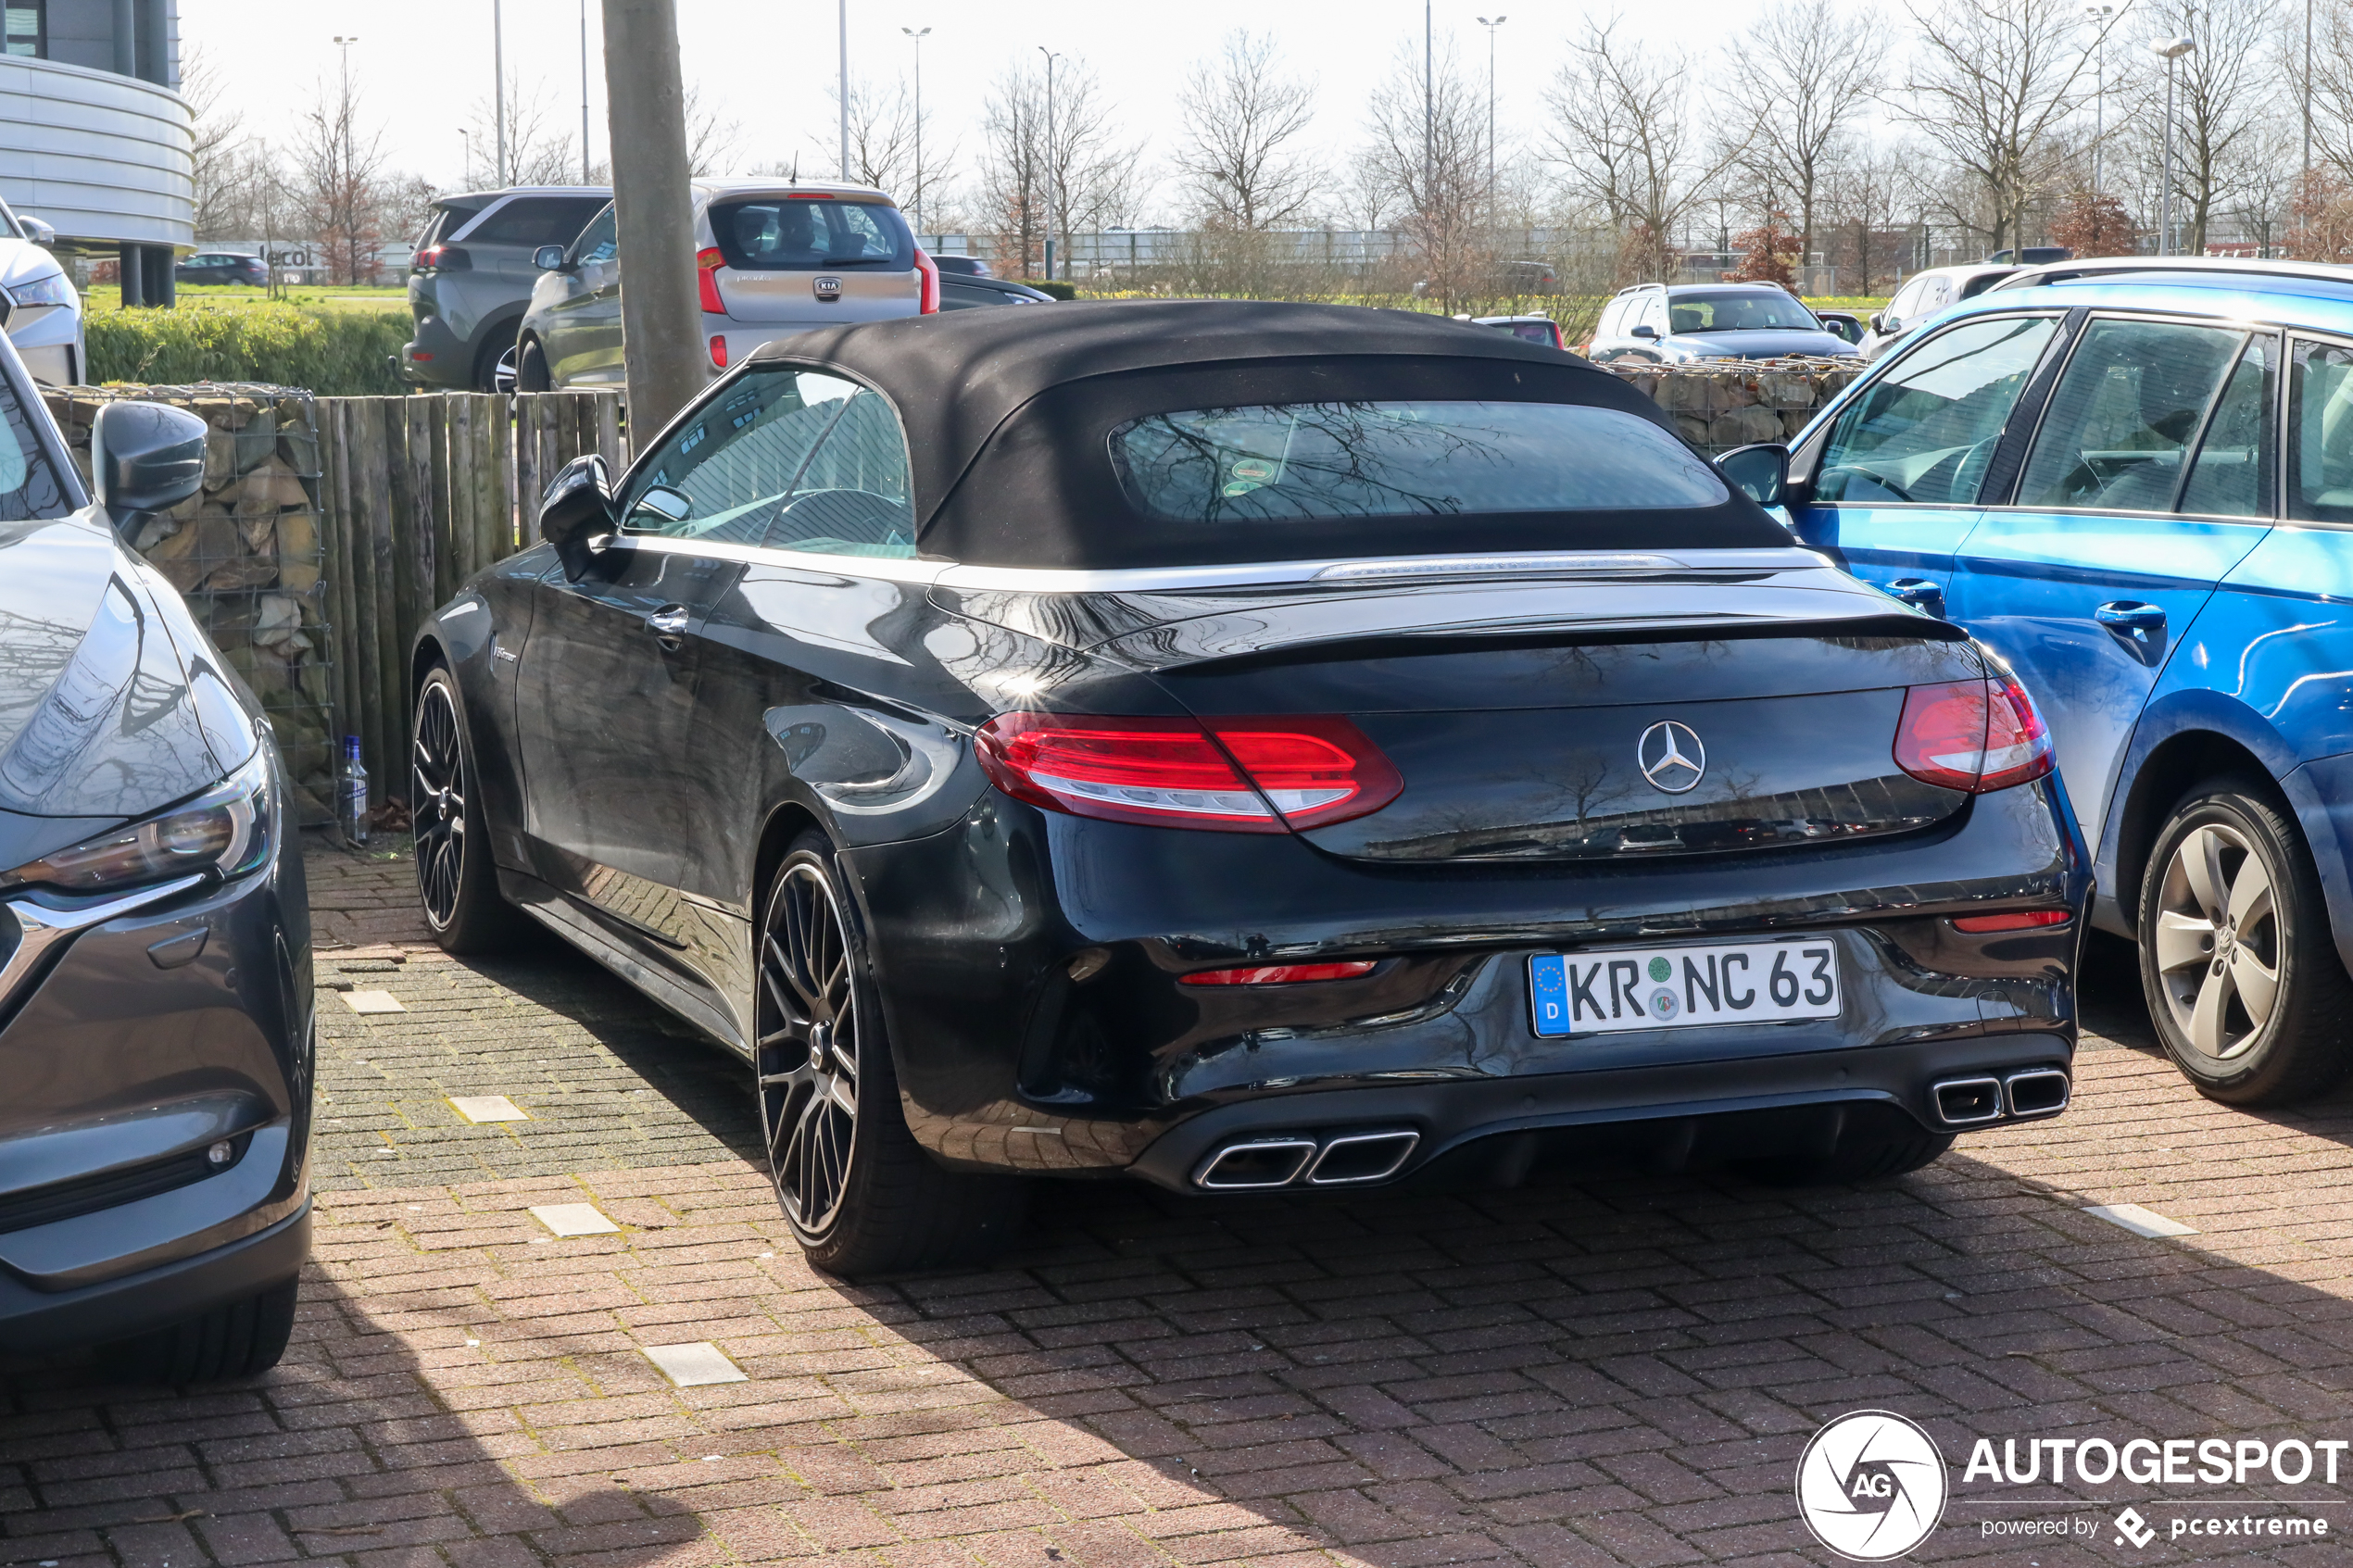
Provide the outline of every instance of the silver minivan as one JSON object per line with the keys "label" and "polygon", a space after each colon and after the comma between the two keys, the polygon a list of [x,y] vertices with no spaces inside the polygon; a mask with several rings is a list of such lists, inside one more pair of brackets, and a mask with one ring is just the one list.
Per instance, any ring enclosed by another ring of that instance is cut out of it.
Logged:
{"label": "silver minivan", "polygon": [[[694,237],[702,316],[700,340],[707,365],[714,376],[770,340],[814,328],[932,312],[939,309],[939,277],[889,194],[873,188],[825,181],[696,181],[694,187]],[[609,204],[568,247],[547,246],[536,257],[542,270],[519,331],[518,386],[524,391],[623,383],[620,281],[614,208]]]}

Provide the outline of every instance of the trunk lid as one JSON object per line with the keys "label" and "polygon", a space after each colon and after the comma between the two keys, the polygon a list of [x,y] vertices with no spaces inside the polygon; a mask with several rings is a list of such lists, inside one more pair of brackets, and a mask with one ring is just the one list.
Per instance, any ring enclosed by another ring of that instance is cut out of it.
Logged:
{"label": "trunk lid", "polygon": [[1149,674],[1199,715],[1343,714],[1370,737],[1403,778],[1403,793],[1377,813],[1303,832],[1322,849],[1356,859],[1399,863],[1600,861],[1835,844],[1929,827],[1957,812],[1968,797],[1904,774],[1892,755],[1906,686],[1977,678],[1983,667],[1957,628],[1906,612],[1808,558],[1799,571],[1656,571],[1608,581],[1435,582],[1369,591],[1283,587],[1063,597],[1054,606],[965,603],[998,619],[1024,619]]}

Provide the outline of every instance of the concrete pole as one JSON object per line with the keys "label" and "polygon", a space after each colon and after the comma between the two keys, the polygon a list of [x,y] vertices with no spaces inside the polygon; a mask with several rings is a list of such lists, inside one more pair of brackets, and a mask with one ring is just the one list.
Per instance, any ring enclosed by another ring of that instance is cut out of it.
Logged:
{"label": "concrete pole", "polygon": [[496,174],[497,182],[502,187],[510,182],[508,172],[508,146],[503,64],[503,0],[493,0],[494,17],[494,96],[497,165]]}
{"label": "concrete pole", "polygon": [[2158,255],[2162,257],[2172,255],[2173,233],[2172,225],[2174,126],[2174,80],[2176,57],[2169,55],[2167,61],[2167,79],[2163,161],[2163,181],[2161,194],[2161,219]]}
{"label": "concrete pole", "polygon": [[693,198],[687,159],[675,0],[602,0],[609,122],[621,269],[624,358],[632,445],[642,446],[707,383],[693,241]]}
{"label": "concrete pole", "polygon": [[588,39],[585,19],[585,0],[580,0],[579,16],[581,69],[581,97],[582,129],[581,157],[582,184],[592,184],[590,153],[589,67]]}
{"label": "concrete pole", "polygon": [[840,179],[847,183],[852,179],[851,170],[849,97],[849,61],[847,37],[847,0],[837,0],[838,79],[840,148]]}

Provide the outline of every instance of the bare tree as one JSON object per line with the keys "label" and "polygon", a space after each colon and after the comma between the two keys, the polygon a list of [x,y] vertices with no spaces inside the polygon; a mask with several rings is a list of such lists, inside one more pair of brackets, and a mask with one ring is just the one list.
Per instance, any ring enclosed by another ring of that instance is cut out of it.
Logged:
{"label": "bare tree", "polygon": [[[507,169],[490,169],[490,183],[529,186],[560,186],[583,184],[578,144],[570,126],[571,111],[559,101],[551,102],[546,83],[536,82],[527,91],[511,72],[506,87]],[[472,156],[495,161],[497,128],[493,105],[478,98],[472,107],[467,139]]]}
{"label": "bare tree", "polygon": [[1852,267],[1853,286],[1842,284],[1841,293],[1873,294],[1873,278],[1900,265],[1904,242],[1898,232],[1906,227],[1897,212],[1909,192],[1911,155],[1903,147],[1884,147],[1845,157],[1832,169],[1827,187],[1828,223],[1837,231],[1840,239],[1833,252],[1841,267]]}
{"label": "bare tree", "polygon": [[[2277,0],[2159,0],[2140,18],[2150,38],[2189,36],[2197,45],[2173,63],[2173,106],[2175,210],[2184,249],[2195,255],[2205,249],[2211,221],[2232,200],[2231,183],[2243,169],[2243,153],[2258,139],[2259,123],[2281,98],[2279,72],[2262,43],[2274,31],[2280,16]],[[2130,86],[2137,144],[2158,157],[2157,175],[2161,182],[2167,98],[2165,61],[2140,55],[2142,63]],[[2337,68],[2316,58],[2316,80],[2334,76]]]}
{"label": "bare tree", "polygon": [[1364,153],[1368,173],[1393,192],[1394,221],[1419,273],[1415,286],[1451,313],[1492,280],[1488,235],[1481,221],[1487,209],[1485,97],[1461,74],[1451,50],[1438,61],[1428,80],[1420,49],[1402,46],[1390,74],[1376,90],[1369,107],[1369,140]]}
{"label": "bare tree", "polygon": [[1766,170],[1798,219],[1801,265],[1810,261],[1817,247],[1818,211],[1848,132],[1869,96],[1881,62],[1871,44],[1869,24],[1860,16],[1843,13],[1829,0],[1780,0],[1751,27],[1741,47],[1741,67],[1730,80],[1743,122],[1763,131],[1744,144],[1743,157]]}
{"label": "bare tree", "polygon": [[2282,255],[2297,192],[2298,127],[2288,116],[2275,114],[2259,120],[2253,134],[2243,143],[2236,155],[2237,172],[2227,183],[2233,193],[2229,211],[2265,257]]}
{"label": "bare tree", "polygon": [[226,86],[210,54],[200,44],[189,44],[182,49],[180,93],[190,108],[192,119],[192,176],[195,232],[198,240],[236,236],[248,205],[242,188],[243,117],[224,102]]}
{"label": "bare tree", "polygon": [[288,181],[303,222],[326,253],[330,271],[347,283],[371,281],[377,250],[383,241],[393,199],[382,125],[363,125],[359,96],[346,82],[332,86],[322,82],[315,87],[309,104],[299,112],[288,149],[291,162]]}
{"label": "bare tree", "polygon": [[1272,37],[1237,31],[1226,37],[1220,56],[1195,63],[1179,100],[1184,124],[1172,162],[1184,182],[1186,203],[1199,224],[1246,232],[1301,226],[1311,220],[1316,178],[1301,144],[1312,119],[1314,82],[1282,73]]}
{"label": "bare tree", "polygon": [[1663,280],[1670,268],[1670,238],[1684,214],[1746,149],[1747,141],[1725,143],[1703,154],[1692,121],[1693,69],[1688,58],[1663,49],[1619,46],[1614,36],[1620,18],[1589,22],[1543,98],[1552,117],[1546,155],[1564,170],[1572,189],[1601,209],[1620,238],[1626,266],[1642,277]]}
{"label": "bare tree", "polygon": [[982,221],[997,240],[1000,254],[1014,256],[1025,273],[1040,262],[1049,230],[1056,236],[1065,270],[1071,235],[1128,220],[1138,201],[1142,148],[1119,142],[1100,82],[1083,61],[1066,56],[1056,69],[1051,125],[1042,73],[1021,64],[1001,74],[988,98],[983,131],[988,149],[982,172]]}
{"label": "bare tree", "polygon": [[684,111],[689,176],[699,178],[712,175],[736,166],[735,152],[743,136],[740,121],[723,118],[719,110],[705,104],[696,84],[688,83],[684,92]]}
{"label": "bare tree", "polygon": [[1916,2],[1910,13],[1919,35],[1919,56],[1894,103],[1900,114],[1980,189],[1991,248],[2015,245],[2025,210],[2057,168],[2056,132],[2082,107],[2094,53],[2116,21],[2103,22],[2087,48],[2076,0],[1933,0],[1926,9]]}

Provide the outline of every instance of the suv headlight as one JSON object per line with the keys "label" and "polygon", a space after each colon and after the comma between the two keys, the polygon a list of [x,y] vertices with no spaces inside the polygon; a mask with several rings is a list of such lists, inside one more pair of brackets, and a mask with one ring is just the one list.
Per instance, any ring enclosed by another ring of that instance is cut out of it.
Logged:
{"label": "suv headlight", "polygon": [[71,306],[77,303],[77,295],[71,284],[62,272],[56,272],[23,282],[7,285],[6,292],[18,306]]}
{"label": "suv headlight", "polygon": [[145,821],[106,833],[0,873],[0,893],[35,884],[71,894],[101,893],[213,870],[224,877],[241,874],[260,865],[269,854],[270,749],[260,746],[251,759],[226,779],[191,799]]}

